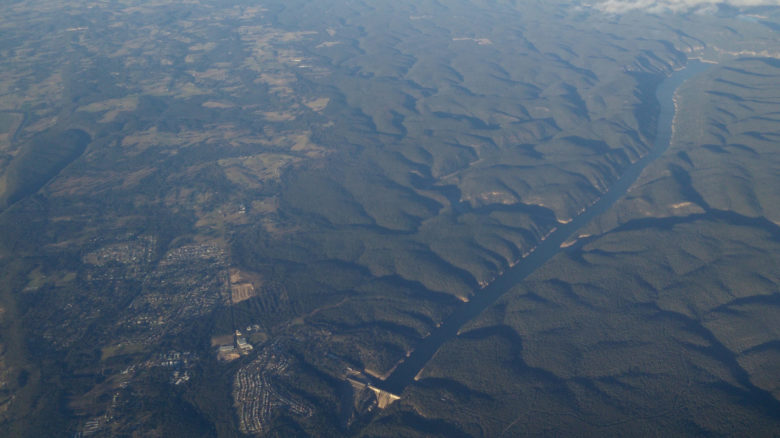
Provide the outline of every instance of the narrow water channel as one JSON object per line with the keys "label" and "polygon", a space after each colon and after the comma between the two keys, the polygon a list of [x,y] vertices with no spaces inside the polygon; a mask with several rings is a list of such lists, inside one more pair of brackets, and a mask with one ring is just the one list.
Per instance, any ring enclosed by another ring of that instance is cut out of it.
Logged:
{"label": "narrow water channel", "polygon": [[395,394],[401,394],[445,342],[455,337],[462,326],[482,312],[504,294],[562,250],[560,246],[579,229],[604,212],[623,196],[645,168],[663,154],[669,146],[672,133],[672,124],[675,112],[674,95],[679,86],[688,79],[706,70],[710,65],[691,59],[686,67],[673,73],[662,82],[655,93],[660,106],[657,134],[653,148],[651,152],[628,168],[625,172],[598,201],[568,224],[558,226],[557,230],[548,236],[533,252],[486,287],[478,292],[470,301],[460,306],[444,322],[419,344],[409,357],[399,364],[387,379],[374,381],[372,385]]}

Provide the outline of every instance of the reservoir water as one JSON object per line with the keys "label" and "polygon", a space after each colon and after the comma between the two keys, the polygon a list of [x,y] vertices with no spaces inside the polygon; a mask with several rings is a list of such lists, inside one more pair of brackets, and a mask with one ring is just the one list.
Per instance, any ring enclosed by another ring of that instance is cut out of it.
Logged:
{"label": "reservoir water", "polygon": [[420,342],[410,356],[400,363],[385,380],[375,380],[372,385],[395,394],[401,394],[445,342],[455,337],[463,325],[477,316],[504,294],[562,250],[561,245],[579,229],[604,212],[623,196],[645,168],[665,152],[670,143],[675,110],[674,95],[679,86],[688,79],[706,70],[709,65],[692,59],[684,69],[678,70],[662,81],[656,92],[656,97],[660,105],[660,109],[656,139],[652,151],[626,169],[624,173],[597,202],[567,224],[561,225],[551,234],[530,254],[472,297],[471,301],[463,304],[427,337]]}

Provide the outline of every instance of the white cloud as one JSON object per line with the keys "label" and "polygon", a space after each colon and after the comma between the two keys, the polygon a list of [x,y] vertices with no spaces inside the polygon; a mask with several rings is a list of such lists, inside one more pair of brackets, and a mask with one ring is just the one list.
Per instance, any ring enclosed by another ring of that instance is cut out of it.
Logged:
{"label": "white cloud", "polygon": [[653,13],[672,12],[683,12],[695,9],[721,4],[727,4],[733,6],[750,6],[771,5],[780,6],[780,0],[602,0],[595,3],[593,7],[604,12],[619,14],[635,10],[642,10]]}

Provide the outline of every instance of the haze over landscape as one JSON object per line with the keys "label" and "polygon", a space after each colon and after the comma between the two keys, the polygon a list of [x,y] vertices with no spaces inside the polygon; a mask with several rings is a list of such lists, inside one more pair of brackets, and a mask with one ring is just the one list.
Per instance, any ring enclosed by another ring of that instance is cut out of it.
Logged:
{"label": "haze over landscape", "polygon": [[780,1],[776,0],[727,0],[723,1],[719,0],[600,0],[586,6],[595,6],[596,9],[609,13],[615,13],[619,14],[637,10],[653,13],[680,12],[686,12],[699,9],[704,13],[709,13],[716,12],[725,6],[737,7],[780,6]]}
{"label": "haze over landscape", "polygon": [[35,0],[0,4],[0,394],[0,436],[430,437],[569,436],[776,436],[780,431],[780,98],[780,1],[636,0],[553,1],[169,0]]}

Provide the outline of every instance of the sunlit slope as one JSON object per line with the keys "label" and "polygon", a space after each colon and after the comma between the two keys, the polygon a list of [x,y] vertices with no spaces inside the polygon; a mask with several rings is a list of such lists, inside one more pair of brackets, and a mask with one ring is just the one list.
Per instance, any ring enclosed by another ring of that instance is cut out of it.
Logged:
{"label": "sunlit slope", "polygon": [[[347,153],[346,157],[330,157],[325,164],[298,168],[283,181],[279,204],[283,217],[305,218],[306,224],[296,230],[297,237],[272,235],[254,253],[303,264],[334,259],[379,276],[395,276],[431,291],[465,299],[526,254],[558,223],[568,221],[597,199],[628,165],[646,153],[655,135],[655,87],[664,75],[684,64],[684,54],[668,42],[644,39],[639,29],[654,32],[646,21],[628,18],[620,23],[589,16],[599,24],[599,28],[569,24],[556,28],[556,39],[547,38],[549,31],[532,17],[514,9],[481,9],[476,15],[468,4],[455,2],[420,6],[419,14],[391,4],[377,4],[366,10],[359,4],[337,6],[346,23],[327,27],[327,38],[303,52],[327,67],[327,73],[303,74],[308,80],[326,85],[331,98],[321,114],[338,121],[326,130],[319,130],[315,139]],[[276,18],[290,26],[322,26],[316,8],[299,18],[281,10]],[[339,321],[338,308],[351,316],[349,297],[327,312]],[[409,334],[415,331],[385,326],[382,330]],[[553,14],[554,7],[539,7],[538,14]],[[377,368],[387,371],[395,362],[388,361]],[[413,336],[400,344],[405,348],[415,341]],[[689,40],[678,35],[680,48]],[[329,324],[322,314],[317,323]],[[366,342],[360,335],[353,342]]]}
{"label": "sunlit slope", "polygon": [[[776,315],[780,311],[777,290],[780,280],[777,271],[780,229],[765,220],[742,224],[737,216],[725,215],[712,219],[698,218],[633,222],[585,245],[582,249],[558,257],[501,300],[437,353],[407,397],[384,421],[441,422],[471,435],[529,434],[542,435],[557,430],[577,430],[588,436],[661,433],[770,434],[780,423],[774,412],[780,404],[780,391],[775,378],[776,345],[780,330]],[[377,422],[376,432],[381,431],[383,422]]]}
{"label": "sunlit slope", "polygon": [[776,190],[777,176],[780,172],[780,95],[777,86],[780,76],[780,62],[775,59],[747,59],[724,65],[711,80],[688,89],[682,96],[681,105],[704,108],[701,112],[686,111],[681,113],[680,126],[690,127],[680,131],[675,146],[678,152],[687,154],[687,163],[681,163],[682,171],[690,173],[690,185],[701,198],[700,202],[712,209],[732,211],[750,217],[763,217],[780,224],[780,196]]}
{"label": "sunlit slope", "polygon": [[729,211],[751,218],[763,218],[776,224],[780,223],[780,196],[776,189],[780,172],[780,113],[778,109],[780,98],[777,87],[780,76],[780,64],[774,59],[744,58],[714,66],[700,79],[681,86],[676,99],[678,111],[671,146],[666,155],[647,168],[628,196],[584,234],[590,234],[634,218],[649,217],[681,216],[708,211]]}
{"label": "sunlit slope", "polygon": [[[712,15],[604,15],[579,2],[324,0],[97,2],[87,9],[69,0],[33,0],[0,5],[0,91],[0,162],[4,202],[30,192],[0,214],[0,278],[12,277],[9,299],[18,301],[1,315],[20,329],[3,335],[28,348],[34,368],[7,373],[0,363],[0,386],[11,423],[0,423],[0,435],[47,436],[156,434],[161,436],[238,435],[243,431],[282,436],[338,436],[368,434],[516,435],[512,423],[523,413],[563,427],[578,416],[538,417],[543,409],[508,395],[504,407],[475,400],[500,399],[490,378],[508,375],[534,327],[492,328],[463,337],[465,354],[447,347],[441,353],[455,366],[476,366],[480,373],[445,374],[440,365],[424,370],[433,392],[412,383],[383,417],[366,397],[343,404],[346,374],[384,376],[466,300],[534,249],[545,236],[595,201],[627,167],[649,151],[657,124],[656,85],[693,56],[733,57],[722,51],[777,47],[771,28]],[[743,178],[716,194],[705,186],[718,183],[711,172],[700,182],[689,167],[704,171],[717,156],[739,162],[737,143],[765,154],[750,138],[774,139],[770,131],[748,124],[739,129],[725,114],[707,114],[701,119],[718,118],[737,139],[697,152],[669,156],[647,198],[649,217],[704,213],[706,205],[759,220],[775,207]],[[734,377],[740,386],[773,387],[758,371],[773,366],[773,343],[755,334],[753,321],[773,321],[772,306],[742,314],[707,310],[735,294],[736,282],[765,287],[760,278],[733,279],[739,275],[723,267],[688,302],[667,299],[699,278],[691,278],[656,302],[690,319],[705,311],[739,334],[719,337],[751,377]],[[523,382],[557,397],[558,382],[539,384],[552,375],[593,377],[568,362],[577,358],[558,348]],[[65,166],[66,149],[26,147],[67,125],[88,131],[93,139],[82,155]],[[583,327],[609,321],[615,314],[586,306],[572,298],[541,311],[543,328],[582,314]],[[652,311],[631,308],[630,319],[610,322],[604,333],[635,325],[644,343],[658,330]],[[694,91],[709,107],[741,94],[742,78],[724,76],[726,96]],[[619,236],[679,244],[691,229],[682,227],[672,235],[621,232]],[[752,102],[772,95],[770,77],[744,104],[772,119],[772,110]],[[769,246],[713,246],[706,251],[731,250],[753,263],[753,253],[775,251]],[[541,279],[550,294],[569,281],[572,260],[559,259],[561,280]],[[436,419],[439,402],[454,407],[463,430]],[[562,342],[576,352],[600,341],[579,338],[572,328]],[[24,372],[31,378],[24,401],[14,390],[25,382],[2,386]],[[647,267],[650,278],[669,272],[631,258],[631,270]],[[594,283],[621,271],[619,261],[610,260]],[[640,283],[629,298],[646,306],[650,299]],[[622,214],[603,231],[648,215]],[[508,423],[472,426],[493,412]],[[689,264],[727,263],[695,253]],[[713,388],[715,400],[739,385]],[[752,60],[728,65],[753,73]],[[653,246],[641,254],[661,258],[661,247]],[[588,246],[593,266],[606,263]],[[722,220],[706,216],[679,226]],[[754,411],[739,418],[762,425]],[[742,121],[750,114],[725,108]],[[407,404],[431,415],[422,420]],[[715,240],[720,228],[701,235]],[[771,241],[765,233],[748,238]],[[647,349],[655,363],[657,347]]]}
{"label": "sunlit slope", "polygon": [[780,231],[777,216],[778,156],[777,84],[780,67],[774,59],[748,58],[722,62],[680,88],[676,98],[677,113],[670,149],[646,170],[623,199],[570,242],[572,246],[499,301],[440,350],[409,391],[409,397],[376,423],[370,434],[389,436],[413,423],[416,430],[451,430],[474,436],[546,435],[561,430],[577,430],[585,436],[675,434],[771,435],[779,428],[780,387],[777,382],[780,329],[780,279],[778,275]]}
{"label": "sunlit slope", "polygon": [[[337,93],[322,113],[352,124],[336,123],[327,134],[330,142],[349,146],[349,160],[330,160],[325,168],[299,169],[282,192],[282,208],[323,220],[327,228],[360,227],[350,233],[365,243],[360,263],[374,273],[388,272],[388,266],[401,266],[423,254],[432,268],[414,271],[401,267],[397,272],[409,281],[422,282],[427,288],[466,298],[475,285],[486,283],[528,251],[559,221],[567,222],[601,195],[626,165],[646,153],[654,135],[653,89],[663,74],[683,63],[682,55],[662,43],[615,37],[606,49],[587,42],[603,37],[589,29],[568,26],[559,28],[561,43],[551,44],[543,35],[547,32],[534,20],[513,9],[480,9],[477,15],[466,2],[420,6],[427,11],[410,15],[405,7],[381,3],[357,17],[358,6],[339,6],[352,11],[347,22],[362,23],[359,32],[345,25],[329,28],[329,39],[306,52],[329,67],[329,74],[316,78]],[[424,277],[440,261],[466,276],[466,282],[456,288]],[[642,62],[626,49],[639,45],[655,55]],[[494,217],[518,216],[507,223]],[[317,229],[319,237],[336,230]],[[408,250],[398,245],[398,241],[409,241]],[[507,20],[500,15],[509,13],[517,20]],[[307,15],[297,23],[315,20]],[[283,12],[279,20],[293,20]]]}
{"label": "sunlit slope", "polygon": [[[416,4],[318,4],[299,16],[286,9],[269,12],[282,27],[323,29],[321,36],[295,46],[317,70],[300,69],[307,88],[330,98],[319,114],[334,123],[313,129],[312,140],[327,151],[323,160],[299,165],[281,178],[273,220],[284,218],[290,228],[275,230],[265,222],[252,224],[239,232],[240,262],[250,267],[267,259],[296,265],[294,272],[304,276],[308,266],[332,260],[375,277],[405,281],[421,300],[435,302],[448,296],[465,301],[529,252],[555,227],[570,220],[604,193],[630,163],[647,153],[655,135],[656,113],[655,88],[665,75],[684,64],[684,56],[668,44],[626,34],[627,25],[604,22],[601,29],[569,22],[555,28],[555,39],[539,17],[555,16],[559,7],[540,5],[531,14],[507,5],[479,8],[467,2]],[[439,321],[425,310],[421,316],[429,321],[426,331],[400,317],[393,325],[356,317],[356,307],[378,316],[377,302],[324,288],[292,293],[291,313],[304,315],[304,320],[340,334],[333,339],[354,348],[339,350],[348,360],[384,375],[428,330]],[[341,23],[322,22],[332,7],[345,19]],[[328,283],[331,273],[312,270],[313,282]],[[409,291],[402,286],[391,293],[398,306]],[[632,27],[648,27],[639,20]]]}

